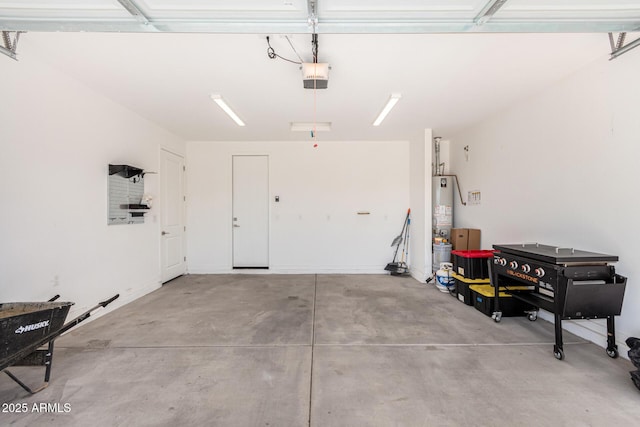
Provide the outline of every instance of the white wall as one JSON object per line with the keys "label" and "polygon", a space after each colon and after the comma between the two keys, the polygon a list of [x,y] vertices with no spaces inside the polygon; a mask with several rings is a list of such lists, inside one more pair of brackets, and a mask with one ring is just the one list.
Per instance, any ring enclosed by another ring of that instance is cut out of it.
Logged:
{"label": "white wall", "polygon": [[432,129],[425,129],[424,133],[410,142],[410,178],[411,216],[412,220],[411,225],[413,238],[411,244],[411,273],[413,277],[424,283],[431,275],[432,267],[432,250],[431,246],[432,236],[431,181],[431,163]]}
{"label": "white wall", "polygon": [[[604,58],[531,98],[452,138],[451,154],[454,172],[460,176],[464,194],[469,190],[481,190],[482,198],[481,205],[463,207],[456,203],[455,225],[459,227],[476,227],[482,229],[482,246],[488,248],[497,243],[536,242],[618,255],[617,272],[629,277],[622,314],[616,324],[619,345],[629,336],[640,336],[640,285],[640,264],[637,259],[640,252],[640,228],[636,225],[640,215],[638,195],[640,143],[640,87],[637,76],[640,65],[640,51],[635,50],[611,62]],[[566,328],[603,345],[606,328],[603,321],[563,322]],[[466,144],[470,146],[469,161],[465,160],[463,148]]]}
{"label": "white wall", "polygon": [[[270,272],[338,273],[380,273],[394,255],[390,243],[400,232],[409,204],[409,144],[405,141],[375,142],[319,142],[317,149],[309,142],[191,142],[187,143],[187,195],[188,267],[190,273],[224,273],[232,270],[232,244],[231,223],[232,213],[231,170],[232,154],[265,154],[269,156],[270,184]],[[368,211],[371,215],[356,215],[360,211]],[[280,196],[280,203],[273,202],[276,195]]]}
{"label": "white wall", "polygon": [[[113,306],[121,305],[159,287],[159,213],[156,208],[151,210],[145,224],[107,226],[107,189],[108,163],[125,163],[158,172],[160,145],[182,153],[185,145],[176,137],[62,74],[27,53],[25,43],[19,63],[4,57],[0,58],[0,80],[4,82],[0,107],[0,173],[2,209],[0,224],[0,301],[43,301],[59,293],[62,301],[75,301],[70,317],[119,292],[121,297]],[[159,175],[146,175],[146,190],[157,200]]]}

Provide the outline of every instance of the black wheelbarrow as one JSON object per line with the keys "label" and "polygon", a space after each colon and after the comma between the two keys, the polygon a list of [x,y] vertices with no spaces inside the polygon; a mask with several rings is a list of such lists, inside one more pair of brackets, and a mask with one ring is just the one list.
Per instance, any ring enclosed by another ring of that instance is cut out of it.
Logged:
{"label": "black wheelbarrow", "polygon": [[[98,304],[66,324],[64,323],[70,308],[75,303],[69,302],[54,302],[59,298],[59,294],[46,302],[4,303],[0,304],[0,371],[3,371],[18,384],[29,393],[35,394],[48,386],[51,372],[54,346],[55,339],[84,320],[90,317],[91,313],[101,307],[105,307],[119,297],[119,293],[111,298]],[[44,384],[33,390],[21,381],[6,368],[11,366],[45,366]],[[39,348],[47,345],[47,349]]]}

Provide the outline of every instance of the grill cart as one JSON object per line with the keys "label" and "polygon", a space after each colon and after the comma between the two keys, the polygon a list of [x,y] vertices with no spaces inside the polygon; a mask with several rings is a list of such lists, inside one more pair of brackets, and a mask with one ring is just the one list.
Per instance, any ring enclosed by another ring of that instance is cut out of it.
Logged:
{"label": "grill cart", "polygon": [[[0,371],[3,371],[24,389],[31,394],[35,394],[48,386],[51,372],[53,351],[55,339],[81,322],[90,317],[91,313],[101,307],[105,307],[119,297],[119,294],[98,304],[66,324],[64,323],[70,308],[75,303],[69,302],[56,302],[60,295],[57,295],[47,302],[34,302],[0,303]],[[33,390],[21,381],[6,368],[11,366],[45,366],[44,384]],[[39,349],[46,345],[47,349]]]}
{"label": "grill cart", "polygon": [[[599,318],[607,320],[607,342],[606,353],[613,358],[619,357],[615,337],[615,324],[614,317],[620,315],[627,281],[626,277],[616,274],[614,266],[610,265],[618,260],[618,256],[590,252],[568,248],[563,248],[535,243],[524,244],[492,245],[497,251],[489,265],[491,272],[491,281],[494,287],[505,287],[507,293],[533,306],[554,314],[555,332],[554,356],[560,360],[564,359],[562,335],[562,320]],[[494,319],[498,323],[502,316],[498,294],[496,293]],[[534,310],[529,313],[529,320],[536,320],[538,311]],[[526,285],[528,290],[515,290],[512,285]]]}

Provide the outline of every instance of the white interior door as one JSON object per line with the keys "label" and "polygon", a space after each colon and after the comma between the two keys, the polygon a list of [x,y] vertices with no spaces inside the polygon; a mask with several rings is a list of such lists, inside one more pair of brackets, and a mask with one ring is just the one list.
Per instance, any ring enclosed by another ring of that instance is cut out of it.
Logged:
{"label": "white interior door", "polygon": [[184,274],[186,270],[185,243],[184,202],[184,158],[168,151],[161,150],[161,201],[161,279],[163,283]]}
{"label": "white interior door", "polygon": [[268,156],[260,155],[233,156],[233,215],[232,219],[233,241],[233,268],[268,268],[269,264],[269,181]]}

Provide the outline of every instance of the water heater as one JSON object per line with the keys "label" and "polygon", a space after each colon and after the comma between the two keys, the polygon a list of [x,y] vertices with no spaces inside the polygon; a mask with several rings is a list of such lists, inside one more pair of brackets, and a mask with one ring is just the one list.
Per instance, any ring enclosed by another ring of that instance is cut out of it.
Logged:
{"label": "water heater", "polygon": [[433,220],[433,237],[441,237],[450,241],[453,222],[453,176],[432,176],[432,198]]}

